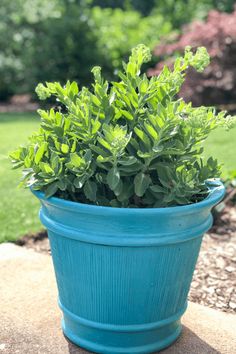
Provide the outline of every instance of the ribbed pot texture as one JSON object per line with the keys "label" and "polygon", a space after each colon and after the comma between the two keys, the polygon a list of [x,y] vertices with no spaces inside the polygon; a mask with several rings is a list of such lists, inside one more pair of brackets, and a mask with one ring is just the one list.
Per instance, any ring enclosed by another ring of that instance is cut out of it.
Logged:
{"label": "ribbed pot texture", "polygon": [[39,217],[48,230],[59,295],[59,305],[63,313],[62,327],[64,333],[72,342],[93,352],[110,354],[121,353],[151,353],[169,346],[181,333],[180,319],[186,308],[188,294],[203,235],[212,225],[211,208],[221,200],[224,194],[224,186],[212,187],[210,195],[203,201],[195,204],[166,208],[138,209],[103,207],[72,202],[53,197],[47,200],[42,192],[32,191],[40,199],[42,206]]}

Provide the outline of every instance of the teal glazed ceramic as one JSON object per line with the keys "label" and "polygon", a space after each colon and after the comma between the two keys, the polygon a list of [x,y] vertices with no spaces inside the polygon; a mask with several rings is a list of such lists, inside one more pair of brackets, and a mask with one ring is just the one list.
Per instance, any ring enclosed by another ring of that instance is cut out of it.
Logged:
{"label": "teal glazed ceramic", "polygon": [[209,195],[204,201],[190,205],[164,208],[140,209],[103,207],[72,202],[53,197],[47,200],[42,192],[32,191],[40,200],[42,205],[40,216],[42,222],[48,230],[59,295],[59,305],[63,313],[62,327],[64,333],[72,342],[93,352],[112,354],[152,353],[170,345],[182,333],[180,320],[187,307],[187,298],[203,235],[212,225],[211,208],[221,200],[224,194],[224,186],[220,185],[213,187]]}

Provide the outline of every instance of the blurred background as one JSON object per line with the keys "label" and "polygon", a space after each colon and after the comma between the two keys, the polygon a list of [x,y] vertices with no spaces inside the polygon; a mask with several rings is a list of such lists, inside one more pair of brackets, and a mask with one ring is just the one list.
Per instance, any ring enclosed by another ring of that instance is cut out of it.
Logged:
{"label": "blurred background", "polygon": [[[1,224],[0,241],[15,240],[27,233],[38,231],[40,227],[37,215],[38,205],[28,191],[16,189],[20,176],[20,172],[12,171],[7,156],[8,152],[27,141],[27,137],[39,127],[39,120],[36,113],[38,103],[34,91],[38,82],[76,80],[80,85],[90,85],[92,77],[90,70],[95,65],[101,65],[106,79],[116,79],[117,70],[121,67],[121,62],[129,57],[131,48],[141,42],[151,47],[154,59],[144,69],[149,76],[158,74],[164,64],[171,65],[174,57],[183,52],[186,45],[194,47],[205,45],[211,56],[211,64],[202,75],[190,71],[180,94],[188,101],[191,100],[194,105],[214,105],[232,112],[236,111],[236,14],[233,0],[96,0],[1,0],[0,7],[0,164],[0,220]],[[218,157],[223,166],[223,177],[228,181],[232,181],[236,175],[236,160],[235,147],[236,129],[228,132],[216,131],[206,145],[206,154]]]}
{"label": "blurred background", "polygon": [[[89,85],[91,79],[90,68],[95,65],[101,65],[107,78],[114,79],[116,71],[121,65],[121,61],[127,58],[131,48],[139,43],[144,43],[152,48],[155,55],[152,67],[161,60],[182,51],[187,44],[194,46],[205,45],[214,59],[210,71],[207,76],[207,82],[202,82],[201,78],[197,77],[198,84],[196,96],[200,96],[207,89],[211,87],[214,92],[208,92],[207,104],[233,103],[235,92],[235,54],[236,17],[233,0],[152,0],[146,1],[138,0],[1,0],[0,11],[0,98],[2,102],[8,100],[15,94],[33,94],[36,84],[41,81],[51,81],[55,80],[64,82],[68,79],[77,81],[82,85]],[[201,104],[202,97],[190,97],[191,90],[185,95],[197,104]],[[160,66],[149,72],[154,75]],[[193,83],[187,82],[191,89]],[[203,24],[199,23],[202,19]]]}

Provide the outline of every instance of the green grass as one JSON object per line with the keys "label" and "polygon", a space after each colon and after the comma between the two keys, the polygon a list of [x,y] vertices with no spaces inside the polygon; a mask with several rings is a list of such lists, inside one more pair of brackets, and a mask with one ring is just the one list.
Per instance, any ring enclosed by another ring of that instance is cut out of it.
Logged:
{"label": "green grass", "polygon": [[[16,188],[21,175],[20,171],[11,170],[11,165],[7,157],[8,153],[18,147],[18,145],[25,143],[29,135],[39,127],[39,120],[36,115],[26,113],[24,114],[0,114],[0,205],[0,242],[6,241],[15,240],[27,233],[34,232],[38,230],[42,227],[38,219],[39,202],[32,195],[29,190],[20,189]],[[226,174],[231,170],[236,170],[236,127],[228,132],[221,130],[215,131],[206,143],[206,155],[211,155],[218,158],[219,161],[224,164],[223,170]]]}
{"label": "green grass", "polygon": [[212,156],[218,160],[222,165],[222,177],[227,177],[232,171],[236,171],[236,126],[232,130],[226,131],[220,128],[214,131],[206,141],[205,146],[206,156]]}
{"label": "green grass", "polygon": [[8,153],[18,147],[18,145],[25,143],[28,135],[37,129],[39,125],[39,120],[36,115],[25,113],[27,114],[0,114],[0,197],[0,242],[7,241],[12,241],[29,232],[33,232],[39,230],[41,227],[37,216],[39,207],[39,202],[34,198],[29,190],[19,189],[17,187],[21,173],[20,171],[11,170],[11,165],[7,157]]}

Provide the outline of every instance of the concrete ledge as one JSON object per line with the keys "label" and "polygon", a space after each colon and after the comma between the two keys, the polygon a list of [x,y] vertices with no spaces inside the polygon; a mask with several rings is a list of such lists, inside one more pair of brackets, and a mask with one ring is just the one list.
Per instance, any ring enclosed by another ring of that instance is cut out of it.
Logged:
{"label": "concrete ledge", "polygon": [[[0,325],[0,354],[85,354],[89,352],[75,346],[67,341],[62,334],[60,324],[61,315],[57,303],[57,294],[51,257],[11,244],[1,244],[0,249],[0,314],[1,318]],[[236,353],[236,338],[235,334],[236,322],[236,316],[213,310],[190,302],[187,312],[183,319],[184,330],[182,335],[173,346],[160,353],[167,354],[231,354]]]}

